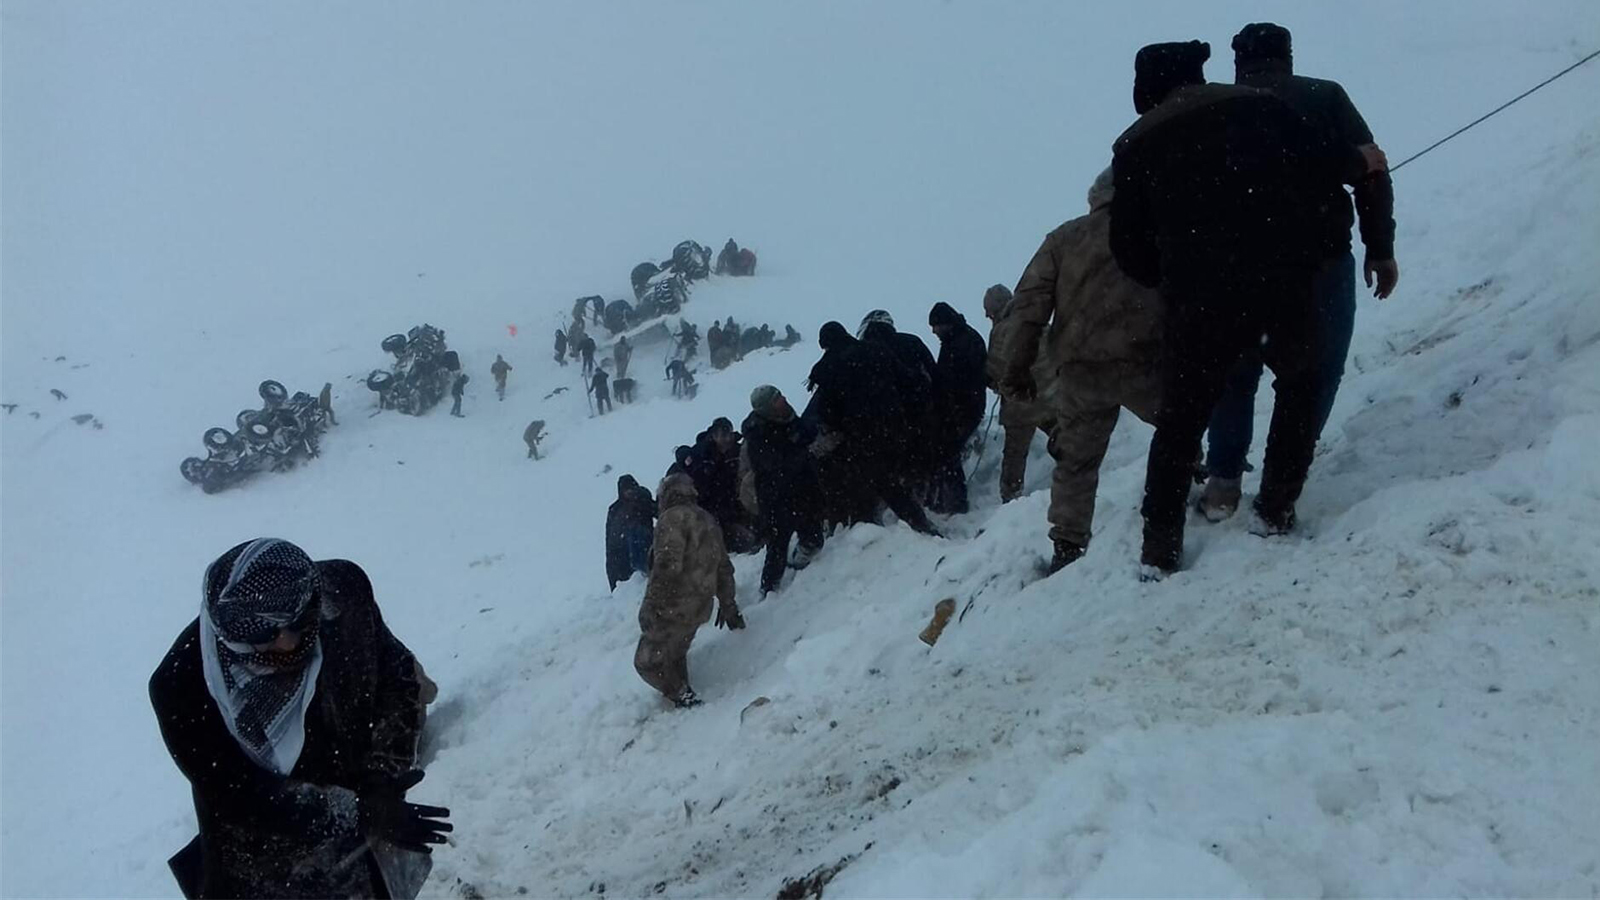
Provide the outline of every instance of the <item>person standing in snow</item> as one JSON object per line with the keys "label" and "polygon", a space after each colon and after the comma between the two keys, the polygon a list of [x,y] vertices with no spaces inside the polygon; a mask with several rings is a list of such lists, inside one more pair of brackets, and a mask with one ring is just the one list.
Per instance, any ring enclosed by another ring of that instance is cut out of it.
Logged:
{"label": "person standing in snow", "polygon": [[804,568],[823,544],[820,489],[809,448],[816,434],[800,420],[778,387],[762,384],[751,393],[752,413],[745,419],[742,428],[763,531],[766,538],[766,554],[761,579],[762,594],[778,590],[789,553],[791,538],[798,533],[800,546],[793,567]]}
{"label": "person standing in snow", "polygon": [[338,424],[335,417],[331,401],[331,382],[326,382],[319,395],[318,400],[318,406],[325,416],[330,424],[334,425]]}
{"label": "person standing in snow", "polygon": [[[1311,298],[1321,331],[1315,345],[1315,433],[1320,438],[1340,385],[1353,330],[1356,306],[1355,264],[1349,241],[1353,218],[1350,198],[1339,184],[1329,184],[1317,202],[1326,226],[1326,256],[1315,271]],[[1270,91],[1343,143],[1360,145],[1374,142],[1370,129],[1339,83],[1293,74],[1291,36],[1287,29],[1269,22],[1247,25],[1233,40],[1237,84]],[[1249,348],[1230,375],[1208,425],[1206,464],[1208,480],[1197,506],[1207,520],[1224,521],[1236,511],[1242,495],[1242,477],[1252,438],[1255,397],[1264,366],[1258,348]],[[1354,203],[1366,252],[1363,267],[1365,282],[1380,300],[1390,296],[1400,276],[1394,256],[1393,184],[1387,171],[1377,171],[1358,180],[1354,186]]]}
{"label": "person standing in snow", "polygon": [[714,271],[718,275],[732,274],[738,263],[739,247],[733,239],[729,238],[717,256]]}
{"label": "person standing in snow", "polygon": [[1203,72],[1210,45],[1193,42],[1147,45],[1136,54],[1134,100],[1140,118],[1115,141],[1110,243],[1119,268],[1141,284],[1159,288],[1167,312],[1162,401],[1149,454],[1143,509],[1142,578],[1158,578],[1180,567],[1187,496],[1200,439],[1229,374],[1247,349],[1258,346],[1276,376],[1277,400],[1256,511],[1263,533],[1284,533],[1294,525],[1294,508],[1310,466],[1316,440],[1321,378],[1315,370],[1317,321],[1312,297],[1316,271],[1327,257],[1324,200],[1340,183],[1353,184],[1388,167],[1380,149],[1337,141],[1271,93],[1238,86],[1205,83]]}
{"label": "person standing in snow", "polygon": [[567,363],[567,356],[568,338],[565,332],[558,328],[555,333],[554,346],[556,361],[564,367]]}
{"label": "person standing in snow", "polygon": [[495,381],[497,397],[500,401],[504,400],[507,383],[507,376],[513,367],[503,359],[501,355],[497,354],[495,362],[491,366],[491,374]]}
{"label": "person standing in snow", "polygon": [[523,439],[528,448],[528,458],[538,460],[538,445],[543,436],[543,430],[545,426],[544,420],[533,420],[524,432]]}
{"label": "person standing in snow", "polygon": [[[1049,567],[1051,574],[1082,557],[1090,542],[1099,471],[1122,407],[1153,423],[1160,401],[1159,365],[1163,317],[1160,295],[1124,276],[1112,255],[1109,236],[1114,173],[1108,168],[1097,177],[1088,193],[1089,214],[1069,221],[1050,232],[1024,271],[1014,296],[995,325],[990,358],[1002,395],[1001,420],[1005,424],[1011,404],[1030,404],[1033,417],[1053,420],[1047,446],[1055,462],[1048,515],[1053,552]],[[1002,497],[1007,493],[1006,465],[1002,465]],[[1040,347],[1047,325],[1050,346]],[[1008,454],[1012,436],[1007,424]]]}
{"label": "person standing in snow", "polygon": [[[1032,367],[1033,378],[1041,398],[1029,400],[1001,393],[998,419],[1005,433],[1000,472],[1000,495],[1002,504],[1021,497],[1026,471],[1027,461],[1036,431],[1043,431],[1048,438],[1053,424],[1053,413],[1042,397],[1050,396],[1049,386],[1054,380],[1054,373],[1047,355],[1038,355]],[[1011,291],[1003,285],[995,284],[986,291],[983,302],[985,315],[992,322],[986,362],[986,372],[990,385],[998,392],[1009,367],[1012,348],[1005,340],[1007,330],[1001,325],[1012,312],[1014,299]]]}
{"label": "person standing in snow", "polygon": [[453,399],[453,404],[451,415],[457,417],[464,417],[461,409],[465,386],[470,380],[469,376],[464,373],[458,373],[453,381],[451,391]]}
{"label": "person standing in snow", "polygon": [[714,596],[716,601],[715,625],[735,630],[746,627],[735,600],[734,571],[715,518],[697,505],[694,484],[687,474],[674,474],[663,480],[660,490],[659,515],[652,543],[652,565],[639,615],[641,635],[635,654],[635,668],[644,681],[681,709],[701,703],[690,685],[686,656],[698,628],[712,618]]}
{"label": "person standing in snow", "polygon": [[892,369],[897,379],[895,386],[906,416],[905,438],[897,454],[899,468],[904,479],[915,495],[926,496],[929,491],[930,470],[936,456],[930,446],[933,437],[938,434],[938,405],[939,372],[935,358],[921,338],[911,333],[898,331],[890,313],[880,308],[869,312],[858,327],[857,338],[863,342],[883,346],[900,364]]}
{"label": "person standing in snow", "polygon": [[416,753],[424,714],[424,679],[414,656],[385,626],[365,572],[350,560],[312,561],[299,546],[263,537],[237,545],[211,564],[205,573],[200,616],[183,631],[150,679],[149,693],[163,740],[177,767],[191,783],[200,834],[170,861],[185,897],[415,897],[430,869],[431,845],[442,844],[451,828],[448,809],[408,803],[405,794],[421,780]]}
{"label": "person standing in snow", "polygon": [[609,374],[604,368],[596,368],[593,373],[589,388],[594,397],[597,415],[603,415],[613,409],[608,386]]}
{"label": "person standing in snow", "polygon": [[588,298],[592,307],[592,324],[601,326],[604,322],[605,302],[602,296],[595,295]]}
{"label": "person standing in snow", "polygon": [[656,514],[656,503],[649,490],[640,485],[632,475],[622,475],[617,481],[617,498],[608,509],[605,530],[605,552],[607,579],[613,592],[617,583],[629,580],[634,572],[648,572],[650,551]]}
{"label": "person standing in snow", "polygon": [[839,323],[831,320],[820,328],[818,342],[824,353],[811,370],[806,384],[814,392],[803,417],[824,431],[813,444],[811,452],[820,457],[818,465],[832,520],[840,522],[877,521],[877,508],[880,500],[911,528],[923,534],[939,535],[907,487],[906,442],[909,424],[898,386],[905,379],[897,359],[888,349],[876,344],[857,340]]}
{"label": "person standing in snow", "polygon": [[939,375],[938,430],[934,439],[936,457],[933,465],[929,506],[936,511],[952,514],[966,513],[969,506],[962,458],[966,445],[981,424],[988,404],[986,370],[987,350],[982,336],[966,322],[964,316],[941,301],[930,310],[929,324],[941,343],[937,366]]}
{"label": "person standing in snow", "polygon": [[613,349],[613,356],[616,367],[616,378],[619,380],[627,378],[627,370],[633,351],[632,346],[625,335],[623,337],[619,338]]}
{"label": "person standing in snow", "polygon": [[586,378],[594,372],[595,366],[594,357],[597,345],[592,337],[584,334],[579,343],[579,351],[582,361],[582,372]]}
{"label": "person standing in snow", "polygon": [[747,521],[738,498],[738,473],[742,437],[733,427],[731,420],[725,417],[717,417],[706,431],[697,436],[691,472],[696,486],[699,505],[713,514],[722,529],[725,543],[732,553],[752,552],[758,545],[754,531]]}

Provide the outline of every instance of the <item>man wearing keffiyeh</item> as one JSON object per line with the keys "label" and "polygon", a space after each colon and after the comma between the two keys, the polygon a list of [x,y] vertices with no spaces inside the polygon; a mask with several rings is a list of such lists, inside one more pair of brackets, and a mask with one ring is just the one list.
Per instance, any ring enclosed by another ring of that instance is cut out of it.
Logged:
{"label": "man wearing keffiyeh", "polygon": [[262,538],[240,544],[221,556],[204,574],[200,616],[185,630],[151,679],[151,695],[164,739],[178,767],[191,780],[200,834],[170,862],[187,897],[414,897],[428,874],[432,845],[446,842],[448,810],[405,802],[405,793],[422,779],[415,757],[424,713],[424,678],[414,656],[384,625],[365,572],[345,559],[317,561],[286,540]]}

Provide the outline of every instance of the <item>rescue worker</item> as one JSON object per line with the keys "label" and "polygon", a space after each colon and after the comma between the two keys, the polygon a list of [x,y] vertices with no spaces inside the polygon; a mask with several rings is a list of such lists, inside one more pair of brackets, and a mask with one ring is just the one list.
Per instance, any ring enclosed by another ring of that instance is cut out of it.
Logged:
{"label": "rescue worker", "polygon": [[561,329],[557,329],[555,333],[554,344],[555,358],[558,363],[564,367],[567,363],[567,356],[568,338],[565,332]]}
{"label": "rescue worker", "polygon": [[[996,324],[990,359],[996,363],[1002,399],[1002,422],[1011,404],[1025,404],[1036,417],[1053,419],[1047,447],[1055,462],[1048,515],[1053,552],[1048,570],[1053,573],[1079,559],[1089,547],[1100,468],[1122,408],[1152,423],[1160,404],[1160,360],[1163,318],[1160,295],[1123,274],[1112,255],[1110,237],[1114,173],[1108,168],[1096,178],[1088,193],[1089,214],[1068,221],[1050,232],[1024,271],[1014,296]],[[1040,346],[1048,325],[1048,346]]]}
{"label": "rescue worker", "polygon": [[[1048,439],[1054,419],[1047,400],[1054,377],[1047,354],[1040,354],[1033,367],[1033,375],[1040,397],[1034,401],[1001,395],[998,419],[1005,433],[999,483],[1002,504],[1022,495],[1027,463],[1035,431],[1043,431]],[[983,304],[986,317],[992,321],[986,365],[986,374],[992,387],[998,392],[1009,365],[1009,349],[1001,324],[1010,313],[1013,305],[1012,291],[997,283],[986,291]]]}
{"label": "rescue worker", "polygon": [[[742,425],[746,453],[754,479],[756,502],[765,539],[766,553],[760,582],[762,594],[778,590],[787,563],[797,569],[804,568],[823,544],[821,493],[809,448],[816,435],[797,415],[778,387],[763,384],[751,392],[751,412]],[[793,561],[789,562],[789,545],[794,535],[799,535],[799,548]]]}
{"label": "rescue worker", "polygon": [[533,420],[524,432],[523,439],[528,448],[528,458],[539,460],[538,445],[542,437],[545,424],[544,420]]}
{"label": "rescue worker", "polygon": [[453,401],[451,415],[457,417],[464,417],[461,409],[465,386],[470,380],[468,375],[463,372],[457,374],[452,384],[451,390]]}
{"label": "rescue worker", "polygon": [[650,550],[656,512],[656,503],[649,490],[643,487],[630,475],[619,476],[617,484],[617,498],[608,509],[605,531],[606,570],[611,591],[620,582],[629,580],[634,572],[648,572]]}
{"label": "rescue worker", "polygon": [[[1234,37],[1236,84],[1270,91],[1308,119],[1318,123],[1339,141],[1359,145],[1373,143],[1372,133],[1340,84],[1293,74],[1290,31],[1272,23],[1249,24]],[[1355,263],[1350,247],[1351,201],[1341,186],[1330,183],[1321,207],[1326,228],[1325,257],[1313,276],[1312,299],[1325,338],[1318,342],[1322,354],[1312,369],[1317,380],[1314,429],[1319,438],[1337,395],[1353,331],[1356,305]],[[1230,375],[1208,425],[1206,467],[1209,478],[1196,506],[1213,523],[1231,517],[1240,503],[1246,458],[1253,436],[1254,402],[1263,369],[1260,351],[1250,347]],[[1363,267],[1365,281],[1380,301],[1391,295],[1400,275],[1394,256],[1393,186],[1387,171],[1378,171],[1358,180],[1354,186],[1354,205],[1366,251]]]}
{"label": "rescue worker", "polygon": [[609,373],[603,368],[597,368],[593,372],[589,387],[589,391],[593,394],[597,415],[603,415],[613,409],[608,385]]}
{"label": "rescue worker", "polygon": [[1294,526],[1294,508],[1311,464],[1317,433],[1321,379],[1314,363],[1325,355],[1313,298],[1316,271],[1326,257],[1325,199],[1338,184],[1353,184],[1388,167],[1376,145],[1353,145],[1335,138],[1271,93],[1240,86],[1205,83],[1203,68],[1210,46],[1195,41],[1144,46],[1135,58],[1134,102],[1140,117],[1115,143],[1111,246],[1120,268],[1139,283],[1159,288],[1165,305],[1167,335],[1161,406],[1149,455],[1143,511],[1145,524],[1140,577],[1156,580],[1180,566],[1187,495],[1200,439],[1230,372],[1247,349],[1258,348],[1275,374],[1276,404],[1255,512],[1261,534],[1283,534]]}
{"label": "rescue worker", "polygon": [[626,378],[629,363],[634,349],[626,336],[619,338],[613,349],[613,356],[616,368],[615,376],[619,381]]}
{"label": "rescue worker", "polygon": [[328,420],[329,424],[334,425],[338,424],[336,420],[331,402],[331,382],[326,382],[319,394],[318,401],[318,406],[324,414]]}
{"label": "rescue worker", "polygon": [[491,366],[491,374],[495,382],[497,396],[500,401],[504,400],[507,382],[507,376],[513,367],[503,359],[501,355],[497,354],[495,362]]}
{"label": "rescue worker", "polygon": [[697,505],[694,484],[687,474],[672,474],[660,486],[659,514],[652,542],[652,565],[639,615],[641,634],[635,653],[635,667],[642,679],[676,706],[684,709],[702,703],[689,683],[687,655],[699,626],[712,619],[714,597],[716,626],[740,630],[746,626],[735,600],[734,570],[714,517]]}
{"label": "rescue worker", "polygon": [[935,453],[931,478],[929,506],[935,510],[951,514],[965,514],[969,507],[962,457],[967,444],[982,423],[987,404],[986,349],[982,336],[966,322],[965,317],[944,302],[933,305],[929,315],[929,324],[941,343],[938,358],[937,430],[933,441]]}

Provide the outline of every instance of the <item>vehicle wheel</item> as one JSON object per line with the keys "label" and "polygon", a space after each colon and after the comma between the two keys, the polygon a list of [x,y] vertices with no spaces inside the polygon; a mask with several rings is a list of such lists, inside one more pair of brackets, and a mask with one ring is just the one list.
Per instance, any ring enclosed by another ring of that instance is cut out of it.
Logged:
{"label": "vehicle wheel", "polygon": [[205,472],[205,464],[203,460],[197,457],[188,457],[180,465],[180,471],[184,478],[191,483],[198,485],[203,483]]}
{"label": "vehicle wheel", "polygon": [[261,411],[256,409],[245,409],[240,411],[236,418],[236,427],[241,430],[245,429],[259,415]]}
{"label": "vehicle wheel", "polygon": [[441,356],[443,368],[451,372],[459,371],[461,367],[459,357],[457,352],[453,350],[447,350]]}
{"label": "vehicle wheel", "polygon": [[289,394],[283,384],[277,381],[269,379],[261,382],[258,388],[258,392],[262,399],[270,404],[280,404],[287,400]]}
{"label": "vehicle wheel", "polygon": [[393,374],[389,372],[381,370],[375,370],[370,374],[366,380],[366,384],[369,389],[376,392],[383,392],[389,389],[393,382]]}
{"label": "vehicle wheel", "polygon": [[200,483],[203,492],[207,494],[213,494],[221,490],[226,487],[226,483],[216,476],[205,480]]}
{"label": "vehicle wheel", "polygon": [[384,339],[381,344],[381,349],[386,352],[394,354],[398,354],[404,351],[408,343],[408,337],[404,334],[396,333],[389,336]]}
{"label": "vehicle wheel", "polygon": [[263,444],[271,440],[276,429],[274,423],[262,422],[254,422],[241,432],[245,440],[254,444]]}
{"label": "vehicle wheel", "polygon": [[214,427],[204,432],[203,441],[208,448],[218,450],[225,449],[234,444],[235,440],[233,433],[226,428]]}

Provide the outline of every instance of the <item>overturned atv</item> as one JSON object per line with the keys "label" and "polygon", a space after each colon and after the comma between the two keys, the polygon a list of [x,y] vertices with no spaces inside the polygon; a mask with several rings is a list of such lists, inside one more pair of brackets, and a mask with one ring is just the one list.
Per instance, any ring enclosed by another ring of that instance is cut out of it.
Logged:
{"label": "overturned atv", "polygon": [[458,354],[446,348],[444,331],[427,324],[412,328],[406,335],[397,333],[385,338],[380,347],[396,358],[390,370],[375,369],[366,379],[367,387],[378,394],[380,409],[394,409],[406,415],[419,415],[431,408],[449,392],[456,373],[461,369]]}
{"label": "overturned atv", "polygon": [[297,392],[291,396],[282,384],[272,379],[261,382],[258,390],[263,402],[262,408],[242,410],[236,418],[237,432],[218,426],[207,430],[203,437],[208,456],[186,458],[180,465],[181,475],[207,493],[214,493],[239,482],[260,471],[285,471],[303,460],[317,456],[320,437],[327,424],[327,414],[315,397],[305,392]]}

